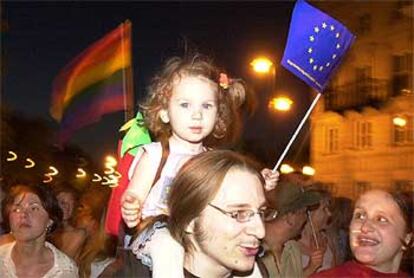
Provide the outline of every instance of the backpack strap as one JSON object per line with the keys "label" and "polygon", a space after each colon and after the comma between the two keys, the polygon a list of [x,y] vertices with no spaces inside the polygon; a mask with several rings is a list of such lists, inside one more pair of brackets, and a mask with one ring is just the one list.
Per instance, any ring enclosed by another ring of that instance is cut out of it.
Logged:
{"label": "backpack strap", "polygon": [[164,167],[170,153],[169,145],[169,141],[167,139],[166,141],[162,140],[161,142],[162,152],[161,160],[157,169],[157,171],[153,182],[151,186],[151,189],[155,184],[160,178],[163,167]]}

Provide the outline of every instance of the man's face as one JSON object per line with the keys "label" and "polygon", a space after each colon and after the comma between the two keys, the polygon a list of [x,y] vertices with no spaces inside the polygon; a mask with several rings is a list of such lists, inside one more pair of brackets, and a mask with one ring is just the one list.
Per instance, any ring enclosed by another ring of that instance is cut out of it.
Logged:
{"label": "man's face", "polygon": [[[261,239],[263,239],[265,232],[263,222],[258,214],[254,214],[249,221],[242,223],[238,222],[237,220],[215,208],[207,206],[195,223],[195,240],[196,250],[200,263],[205,267],[210,269],[212,268],[225,273],[233,271],[248,271],[252,269],[254,265],[256,255],[258,251]],[[242,210],[251,210],[255,212],[264,208],[265,200],[263,187],[259,179],[253,174],[244,170],[234,168],[227,173],[217,194],[210,204],[230,213]]]}

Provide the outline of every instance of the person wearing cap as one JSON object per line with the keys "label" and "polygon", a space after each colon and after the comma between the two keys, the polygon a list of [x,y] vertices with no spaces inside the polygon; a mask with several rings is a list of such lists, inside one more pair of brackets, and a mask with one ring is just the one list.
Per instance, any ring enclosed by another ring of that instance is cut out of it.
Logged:
{"label": "person wearing cap", "polygon": [[307,220],[307,216],[306,211],[308,207],[319,203],[321,196],[316,192],[309,192],[304,190],[299,184],[290,182],[282,182],[273,190],[269,192],[266,197],[269,207],[276,209],[278,213],[275,219],[271,221],[265,222],[265,238],[263,242],[263,251],[259,258],[266,268],[270,277],[306,277],[309,269],[314,269],[316,265],[320,265],[322,258],[322,254],[315,254],[311,256],[308,266],[304,269],[302,268],[301,255],[298,243],[294,238],[299,236]]}

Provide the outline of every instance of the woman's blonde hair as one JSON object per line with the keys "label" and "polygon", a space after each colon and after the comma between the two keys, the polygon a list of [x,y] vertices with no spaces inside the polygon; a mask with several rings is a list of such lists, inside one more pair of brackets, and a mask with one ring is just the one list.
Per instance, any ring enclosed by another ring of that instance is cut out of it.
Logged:
{"label": "woman's blonde hair", "polygon": [[226,89],[219,85],[220,70],[206,57],[199,54],[193,55],[188,55],[183,58],[177,57],[170,58],[165,64],[162,69],[152,80],[148,89],[148,96],[140,106],[143,113],[146,125],[156,139],[160,141],[166,141],[172,134],[170,123],[164,123],[160,118],[160,111],[168,108],[168,104],[172,94],[174,86],[179,78],[188,77],[199,77],[211,81],[212,86],[216,88],[217,96],[217,120],[212,133],[208,136],[204,142],[206,146],[212,147],[229,143],[234,143],[238,138],[241,131],[239,107],[244,103],[246,94],[244,83],[240,80],[233,80]]}

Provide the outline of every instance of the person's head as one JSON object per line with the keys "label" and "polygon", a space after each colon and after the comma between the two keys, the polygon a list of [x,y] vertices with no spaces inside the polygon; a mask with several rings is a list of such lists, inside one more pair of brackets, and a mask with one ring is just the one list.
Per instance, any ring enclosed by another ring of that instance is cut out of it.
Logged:
{"label": "person's head", "polygon": [[333,197],[332,208],[332,220],[330,224],[331,227],[337,230],[340,229],[344,230],[348,230],[352,218],[353,210],[353,206],[352,199],[345,197],[335,197],[334,199]]}
{"label": "person's head", "polygon": [[[321,199],[320,193],[309,191],[305,191],[301,185],[291,182],[282,182],[273,190],[268,192],[267,196],[267,201],[270,207],[279,211],[275,221],[284,221],[289,227],[290,238],[294,238],[300,234],[302,229],[306,222],[307,217],[306,210],[311,206],[318,204]],[[272,221],[268,223],[271,225]]]}
{"label": "person's head", "polygon": [[75,218],[75,226],[78,228],[85,229],[89,235],[95,232],[99,229],[99,225],[101,218],[104,213],[105,206],[106,206],[109,195],[108,188],[103,187],[101,188],[93,188],[86,191],[82,194],[76,211]]}
{"label": "person's head", "polygon": [[312,222],[314,226],[317,231],[325,230],[330,222],[332,214],[331,209],[331,194],[326,189],[320,188],[316,186],[311,187],[306,190],[312,192],[318,192],[321,197],[320,201],[316,204],[309,207],[309,211]]}
{"label": "person's head", "polygon": [[59,205],[62,210],[63,214],[63,221],[66,222],[70,220],[74,212],[76,205],[78,197],[78,192],[72,187],[68,184],[63,185],[65,186],[61,186],[55,190],[55,194],[58,201]]}
{"label": "person's head", "polygon": [[193,258],[203,258],[203,262],[195,262],[196,265],[201,263],[213,265],[217,268],[226,271],[247,271],[252,269],[261,239],[264,237],[264,230],[263,221],[256,212],[262,213],[265,208],[265,201],[263,185],[264,181],[256,165],[247,158],[231,151],[217,150],[203,153],[192,158],[181,168],[174,181],[168,202],[170,213],[169,228],[172,235],[177,241],[183,245],[188,255],[199,254]]}
{"label": "person's head", "polygon": [[17,241],[30,241],[39,239],[44,240],[49,233],[53,232],[55,228],[59,225],[62,219],[62,212],[54,195],[51,189],[45,185],[18,185],[12,188],[4,200],[2,211],[4,220]]}
{"label": "person's head", "polygon": [[357,261],[381,272],[397,272],[399,268],[402,257],[403,251],[411,246],[412,239],[413,205],[412,196],[407,195],[400,193],[395,194],[380,190],[371,190],[360,196],[356,202],[352,220],[350,226],[350,244],[352,252]]}
{"label": "person's head", "polygon": [[146,124],[155,137],[160,140],[166,140],[174,134],[184,140],[191,142],[203,142],[207,145],[212,146],[234,141],[240,133],[239,114],[237,110],[238,106],[243,103],[245,94],[244,87],[240,81],[228,81],[228,78],[222,78],[224,83],[220,87],[220,72],[216,66],[204,56],[198,55],[190,55],[183,58],[175,57],[168,60],[159,74],[154,77],[150,86],[148,98],[141,106]]}

